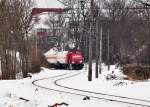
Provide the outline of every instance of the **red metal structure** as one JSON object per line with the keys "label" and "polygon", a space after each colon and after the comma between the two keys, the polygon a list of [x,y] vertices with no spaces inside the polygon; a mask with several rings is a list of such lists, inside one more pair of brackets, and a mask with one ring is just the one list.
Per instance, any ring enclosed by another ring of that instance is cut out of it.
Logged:
{"label": "red metal structure", "polygon": [[69,8],[33,8],[32,11],[31,15],[33,16],[39,14],[43,13],[44,12],[51,12],[62,13],[67,11],[71,9]]}
{"label": "red metal structure", "polygon": [[[31,14],[31,20],[34,20],[34,23],[39,23],[37,22],[41,19],[37,16],[35,15],[43,14],[45,12],[49,13],[50,12],[54,12],[59,14],[63,14],[61,13],[65,12],[69,10],[69,8],[33,8]],[[37,34],[40,38],[45,36],[43,35],[46,35],[46,32],[44,31],[38,31]]]}

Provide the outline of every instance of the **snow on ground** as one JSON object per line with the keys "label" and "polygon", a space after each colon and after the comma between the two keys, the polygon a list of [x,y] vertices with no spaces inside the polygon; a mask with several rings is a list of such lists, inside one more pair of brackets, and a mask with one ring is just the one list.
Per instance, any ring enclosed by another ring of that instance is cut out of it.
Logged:
{"label": "snow on ground", "polygon": [[[50,70],[42,67],[42,71],[38,74],[34,74],[31,78],[27,78],[19,80],[6,80],[0,81],[0,107],[48,107],[48,105],[52,105],[56,103],[59,103],[64,102],[70,105],[68,107],[129,107],[129,105],[120,103],[103,100],[102,100],[91,98],[91,100],[83,100],[84,96],[81,96],[69,94],[61,92],[51,91],[53,90],[48,90],[37,87],[32,84],[32,81],[37,80],[35,79],[50,78],[40,81],[36,83],[46,87],[63,91],[70,91],[62,88],[58,88],[60,87],[54,85],[53,82],[58,79],[63,78],[76,73],[83,72],[79,75],[57,81],[57,83],[65,86],[72,87],[77,89],[90,91],[95,92],[110,93],[108,94],[118,95],[136,98],[149,100],[150,98],[149,92],[150,88],[150,82],[148,81],[139,82],[133,81],[124,80],[122,79],[123,75],[118,71],[120,71],[119,69],[115,69],[115,66],[111,66],[111,70],[109,71],[108,71],[106,66],[103,65],[102,71],[103,71],[101,75],[100,74],[99,79],[95,79],[94,76],[94,72],[93,74],[93,81],[88,83],[87,78],[87,72],[82,71],[87,71],[85,67],[83,70],[78,71],[60,70]],[[119,77],[113,80],[106,80],[107,75],[112,73],[113,70],[114,74],[118,76]],[[141,106],[136,106],[130,105],[130,107],[139,107]],[[64,77],[63,74],[68,74]],[[58,106],[61,107],[65,107],[67,106]],[[22,100],[26,99],[30,101]],[[53,77],[56,76],[55,78]],[[93,70],[94,71],[94,67]]]}
{"label": "snow on ground", "polygon": [[[99,79],[93,79],[93,81],[92,82],[88,82],[86,77],[87,75],[87,73],[82,74],[77,77],[73,77],[61,80],[56,83],[66,86],[67,86],[78,89],[90,91],[106,93],[113,95],[123,96],[128,97],[141,99],[142,98],[148,100],[150,100],[150,97],[149,90],[146,89],[150,89],[150,81],[140,82],[124,80],[121,78],[119,80],[119,77],[122,77],[124,76],[120,74],[118,69],[115,69],[115,66],[112,66],[110,72],[107,69],[107,67],[105,67],[102,69],[103,71],[102,75],[100,75]],[[119,76],[118,79],[110,80],[106,80],[106,77],[109,73],[110,75],[113,70],[114,72],[114,74]],[[83,84],[74,85],[74,83],[80,83],[82,80]],[[95,76],[94,73],[93,75]]]}

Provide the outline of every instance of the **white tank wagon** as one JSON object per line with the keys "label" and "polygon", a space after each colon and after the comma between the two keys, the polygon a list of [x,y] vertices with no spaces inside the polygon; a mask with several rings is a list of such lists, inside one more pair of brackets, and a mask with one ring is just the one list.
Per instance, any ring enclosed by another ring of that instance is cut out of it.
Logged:
{"label": "white tank wagon", "polygon": [[82,69],[84,65],[83,62],[83,57],[81,52],[79,51],[63,51],[59,52],[52,49],[46,53],[45,52],[45,56],[50,64],[52,64],[56,67],[54,68],[59,68],[72,69],[70,70],[75,69]]}
{"label": "white tank wagon", "polygon": [[63,52],[58,52],[56,56],[57,63],[58,62],[61,64],[66,64],[67,63],[67,59],[68,51],[61,51]]}
{"label": "white tank wagon", "polygon": [[46,57],[48,62],[52,64],[58,63],[57,62],[56,58],[57,56],[57,51],[53,49],[50,50],[44,54]]}

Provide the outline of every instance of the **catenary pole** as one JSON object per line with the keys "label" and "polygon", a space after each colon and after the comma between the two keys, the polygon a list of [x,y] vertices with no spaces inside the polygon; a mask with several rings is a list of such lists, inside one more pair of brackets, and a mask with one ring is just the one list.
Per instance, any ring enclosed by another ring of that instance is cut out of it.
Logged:
{"label": "catenary pole", "polygon": [[100,47],[99,51],[100,49],[99,62],[99,74],[101,74],[102,70],[102,42],[103,36],[102,38],[103,32],[102,23],[100,26],[100,46],[98,47]]}
{"label": "catenary pole", "polygon": [[90,17],[91,15],[90,20],[90,28],[89,41],[89,59],[88,63],[89,61],[88,75],[88,81],[92,81],[92,56],[93,52],[91,51],[93,51],[92,46],[92,42],[93,28],[92,30],[93,22],[93,15],[92,11],[93,7],[93,0],[91,0],[91,5],[90,3],[91,7],[91,12]]}
{"label": "catenary pole", "polygon": [[98,66],[99,68],[98,64],[99,66],[99,51],[100,53],[99,46],[99,22],[97,17],[96,24],[96,52],[95,50],[96,54],[96,64],[95,68],[96,72],[95,73],[95,77],[98,78],[99,70]]}
{"label": "catenary pole", "polygon": [[108,32],[107,36],[108,36],[107,40],[108,44],[108,51],[107,58],[108,62],[107,60],[108,66],[108,72],[110,69],[110,28],[108,28]]}

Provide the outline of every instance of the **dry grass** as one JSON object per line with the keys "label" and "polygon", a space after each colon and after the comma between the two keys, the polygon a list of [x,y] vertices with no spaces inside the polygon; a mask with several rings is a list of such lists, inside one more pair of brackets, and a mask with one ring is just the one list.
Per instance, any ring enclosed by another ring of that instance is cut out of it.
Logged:
{"label": "dry grass", "polygon": [[128,79],[133,80],[146,80],[150,78],[150,66],[146,66],[138,64],[127,64],[123,66],[123,73],[128,76]]}

